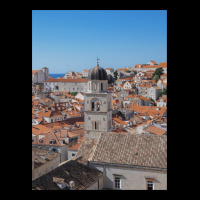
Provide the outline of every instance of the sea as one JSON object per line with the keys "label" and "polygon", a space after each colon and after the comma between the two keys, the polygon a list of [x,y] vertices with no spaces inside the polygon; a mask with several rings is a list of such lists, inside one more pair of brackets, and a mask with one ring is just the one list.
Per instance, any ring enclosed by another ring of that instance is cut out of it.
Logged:
{"label": "sea", "polygon": [[66,75],[64,74],[49,74],[49,76],[51,76],[53,78],[64,77]]}

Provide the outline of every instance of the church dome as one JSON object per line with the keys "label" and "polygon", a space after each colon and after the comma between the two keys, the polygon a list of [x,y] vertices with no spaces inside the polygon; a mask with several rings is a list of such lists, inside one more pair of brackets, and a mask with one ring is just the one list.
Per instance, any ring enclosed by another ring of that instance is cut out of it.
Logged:
{"label": "church dome", "polygon": [[114,79],[112,75],[110,73],[107,77],[108,81],[108,84],[114,83]]}
{"label": "church dome", "polygon": [[97,62],[97,66],[93,68],[89,71],[88,78],[88,80],[107,80],[107,73],[103,68],[99,67],[99,65]]}

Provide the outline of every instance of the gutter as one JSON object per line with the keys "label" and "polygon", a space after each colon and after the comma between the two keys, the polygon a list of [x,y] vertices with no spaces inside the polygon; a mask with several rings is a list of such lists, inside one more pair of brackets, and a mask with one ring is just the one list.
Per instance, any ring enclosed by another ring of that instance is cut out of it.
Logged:
{"label": "gutter", "polygon": [[110,163],[100,162],[90,161],[91,167],[95,167],[93,166],[92,165],[92,164],[100,166],[107,166],[105,165],[109,166],[122,167],[130,168],[141,169],[146,170],[146,169],[150,170],[161,171],[167,171],[167,168],[150,167],[146,166],[147,167],[143,166],[133,165],[122,164]]}

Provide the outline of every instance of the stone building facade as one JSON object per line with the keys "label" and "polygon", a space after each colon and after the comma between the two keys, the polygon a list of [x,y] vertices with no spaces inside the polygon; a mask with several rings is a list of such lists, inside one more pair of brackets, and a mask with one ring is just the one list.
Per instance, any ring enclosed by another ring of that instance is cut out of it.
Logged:
{"label": "stone building facade", "polygon": [[[167,188],[167,171],[166,169],[162,169],[146,168],[135,166],[130,166],[116,164],[94,163],[90,163],[90,165],[103,172],[106,176],[104,176],[103,185],[104,189],[119,190],[147,190],[147,181],[150,180],[153,182],[153,190],[166,190]],[[116,181],[116,177],[119,181],[119,189],[118,186],[114,184]]]}
{"label": "stone building facade", "polygon": [[66,79],[62,78],[64,79],[50,79],[44,82],[44,90],[45,92],[49,92],[49,91],[53,92],[57,91],[57,92],[61,91],[76,92],[86,92],[88,87],[88,79]]}
{"label": "stone building facade", "polygon": [[148,93],[148,97],[154,100],[155,102],[159,97],[160,93],[162,92],[162,88],[161,88],[157,86],[153,86],[149,88]]}
{"label": "stone building facade", "polygon": [[112,97],[111,93],[107,91],[108,84],[107,75],[106,71],[103,68],[99,67],[98,62],[95,68],[91,69],[88,78],[88,88],[86,93],[85,91],[84,98],[85,102],[84,119],[85,137],[91,137],[98,138],[100,133],[103,131],[112,131]]}
{"label": "stone building facade", "polygon": [[40,70],[32,70],[32,84],[43,83],[47,80],[49,79],[49,69],[45,67],[44,67]]}

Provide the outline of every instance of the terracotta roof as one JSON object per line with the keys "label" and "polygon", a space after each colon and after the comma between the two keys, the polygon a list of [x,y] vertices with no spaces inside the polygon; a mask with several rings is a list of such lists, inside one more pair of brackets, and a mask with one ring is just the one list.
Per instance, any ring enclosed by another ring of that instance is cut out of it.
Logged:
{"label": "terracotta roof", "polygon": [[161,102],[161,98],[163,101],[163,102],[167,102],[167,98],[166,97],[164,98],[160,97],[157,101],[157,102]]}
{"label": "terracotta roof", "polygon": [[154,64],[158,64],[154,61],[149,61],[152,62]]}
{"label": "terracotta roof", "polygon": [[[58,137],[57,137],[55,133],[51,132],[52,133],[49,133],[44,137],[38,140],[32,142],[32,144],[37,145],[43,145],[41,146],[45,145],[58,146],[62,146],[66,145],[60,142]],[[50,141],[53,141],[53,144],[50,144]]]}
{"label": "terracotta roof", "polygon": [[37,135],[44,133],[49,133],[50,131],[50,127],[47,127],[43,125],[38,124],[40,125],[36,125],[32,126],[32,133],[36,135]]}
{"label": "terracotta roof", "polygon": [[129,98],[133,98],[131,99],[138,98],[145,101],[150,101],[150,99],[144,97],[139,95],[130,95],[124,98],[126,99],[123,100],[127,100]]}
{"label": "terracotta roof", "polygon": [[141,64],[137,64],[136,63],[135,68],[139,68],[139,65],[143,65]]}
{"label": "terracotta roof", "polygon": [[84,138],[80,138],[77,143],[73,145],[70,147],[68,147],[68,150],[79,150],[79,149]]}
{"label": "terracotta roof", "polygon": [[32,74],[34,74],[38,72],[39,71],[41,70],[32,70]]}
{"label": "terracotta roof", "polygon": [[141,87],[153,87],[151,85],[144,83],[139,86]]}
{"label": "terracotta roof", "polygon": [[164,63],[160,63],[158,66],[158,67],[167,68],[167,62],[162,62]]}
{"label": "terracotta roof", "polygon": [[144,130],[148,131],[149,129],[150,133],[157,135],[164,135],[167,131],[161,128],[151,125],[149,126]]}
{"label": "terracotta roof", "polygon": [[[163,116],[166,111],[167,111],[167,107],[161,107],[151,106],[152,107],[148,106],[138,106],[136,103],[130,108],[134,110],[134,112],[143,113],[147,113],[151,116],[154,117]],[[158,108],[158,110],[156,109]]]}
{"label": "terracotta roof", "polygon": [[116,123],[121,125],[122,126],[128,124],[126,122],[118,118],[113,118],[113,121]]}

